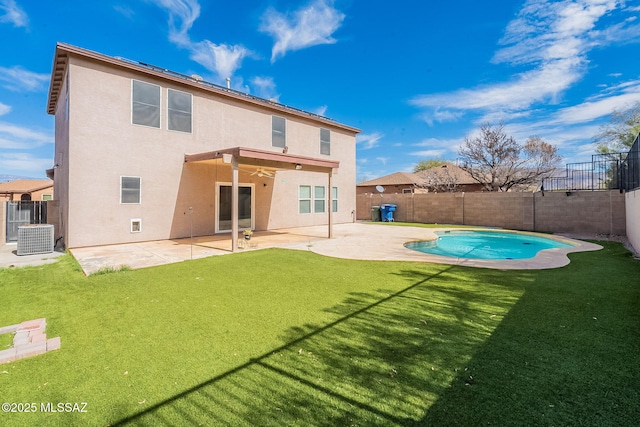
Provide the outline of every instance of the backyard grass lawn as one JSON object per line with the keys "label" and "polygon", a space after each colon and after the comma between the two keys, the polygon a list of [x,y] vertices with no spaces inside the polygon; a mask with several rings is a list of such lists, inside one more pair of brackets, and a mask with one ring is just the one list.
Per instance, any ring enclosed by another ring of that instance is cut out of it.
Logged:
{"label": "backyard grass lawn", "polygon": [[[405,425],[637,425],[640,413],[640,264],[620,244],[602,242],[604,251],[571,254],[571,264],[561,269],[533,271],[504,271],[419,263],[351,261],[324,257],[308,252],[271,249],[198,260],[152,268],[84,277],[74,260],[66,255],[57,264],[20,269],[0,269],[0,327],[46,316],[48,337],[61,336],[61,350],[0,366],[0,401],[37,404],[37,413],[0,413],[0,425],[154,425],[340,426]],[[84,413],[43,413],[40,403],[87,403]]]}

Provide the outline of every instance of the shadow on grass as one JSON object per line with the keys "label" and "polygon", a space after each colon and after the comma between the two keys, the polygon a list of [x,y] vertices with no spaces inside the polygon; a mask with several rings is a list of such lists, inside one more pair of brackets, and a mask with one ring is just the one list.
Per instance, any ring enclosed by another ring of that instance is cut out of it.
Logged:
{"label": "shadow on grass", "polygon": [[[522,288],[510,286],[499,272],[488,270],[470,270],[451,266],[429,275],[418,268],[397,273],[411,285],[398,292],[385,291],[383,276],[379,290],[369,293],[354,293],[342,303],[328,310],[338,319],[326,325],[307,325],[289,330],[282,339],[286,344],[133,415],[124,417],[112,425],[142,424],[155,425],[172,425],[176,423],[244,425],[407,425],[418,421],[464,368],[477,348],[482,345],[522,293]],[[530,272],[510,272],[509,278],[520,284],[531,280]]]}
{"label": "shadow on grass", "polygon": [[640,414],[640,343],[640,281],[640,263],[633,261],[622,245],[597,242],[606,246],[603,254],[572,254],[570,267],[538,272],[536,279],[485,343],[478,348],[465,371],[461,372],[416,425],[574,425],[629,426],[637,425]]}

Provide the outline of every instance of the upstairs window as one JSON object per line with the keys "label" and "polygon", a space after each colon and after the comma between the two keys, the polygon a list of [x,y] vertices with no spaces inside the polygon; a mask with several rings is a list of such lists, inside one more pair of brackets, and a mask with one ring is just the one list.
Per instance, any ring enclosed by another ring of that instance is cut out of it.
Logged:
{"label": "upstairs window", "polygon": [[320,131],[320,153],[324,155],[330,155],[330,130],[321,128]]}
{"label": "upstairs window", "polygon": [[121,204],[140,204],[141,200],[141,177],[131,177],[121,176],[121,198],[120,200]]}
{"label": "upstairs window", "polygon": [[286,145],[286,120],[283,118],[275,116],[272,116],[272,146],[277,147],[284,148]]}
{"label": "upstairs window", "polygon": [[160,128],[160,86],[143,82],[142,81],[132,80],[132,123],[151,127]]}
{"label": "upstairs window", "polygon": [[189,133],[192,133],[192,94],[187,93],[171,89],[168,89],[168,129],[171,130]]}

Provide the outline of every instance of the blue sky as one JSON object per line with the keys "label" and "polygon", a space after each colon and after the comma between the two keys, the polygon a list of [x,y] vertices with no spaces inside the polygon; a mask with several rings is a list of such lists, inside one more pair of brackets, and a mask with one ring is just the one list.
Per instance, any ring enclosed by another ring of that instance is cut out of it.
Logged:
{"label": "blue sky", "polygon": [[54,119],[45,112],[54,49],[57,41],[110,55],[148,63],[185,74],[196,74],[221,85],[230,76],[232,88],[323,115],[363,130],[357,139],[358,182],[399,171],[411,171],[416,162],[429,158],[456,159],[458,146],[483,123],[504,121],[507,132],[521,142],[534,134],[559,147],[566,162],[589,161],[594,149],[592,138],[614,109],[623,109],[640,100],[640,0],[596,0],[562,1],[531,0],[459,1],[307,0],[297,1],[259,0],[235,2],[207,0],[66,0],[54,1],[0,0],[0,174],[41,178],[52,165]]}

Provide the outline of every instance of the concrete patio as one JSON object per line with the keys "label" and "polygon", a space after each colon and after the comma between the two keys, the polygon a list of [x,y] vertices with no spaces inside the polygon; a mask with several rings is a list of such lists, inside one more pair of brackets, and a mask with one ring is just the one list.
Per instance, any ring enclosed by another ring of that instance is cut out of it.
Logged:
{"label": "concrete patio", "polygon": [[[239,239],[239,252],[243,252],[269,248],[281,248],[311,251],[321,255],[348,259],[427,262],[500,269],[537,269],[561,267],[569,263],[566,253],[602,249],[599,245],[558,236],[546,236],[572,242],[575,247],[542,251],[534,258],[522,260],[505,260],[493,261],[443,257],[414,251],[404,247],[404,242],[436,239],[434,232],[442,229],[404,226],[395,226],[371,223],[335,224],[332,239],[328,239],[326,225],[259,232],[255,232],[250,240]],[[190,238],[70,249],[73,255],[88,275],[103,269],[118,269],[124,267],[136,269],[214,256],[231,254],[231,240],[228,234]],[[0,257],[0,267],[11,265],[30,265],[29,261],[12,254],[13,258]],[[33,256],[32,263],[53,262],[58,253]]]}

